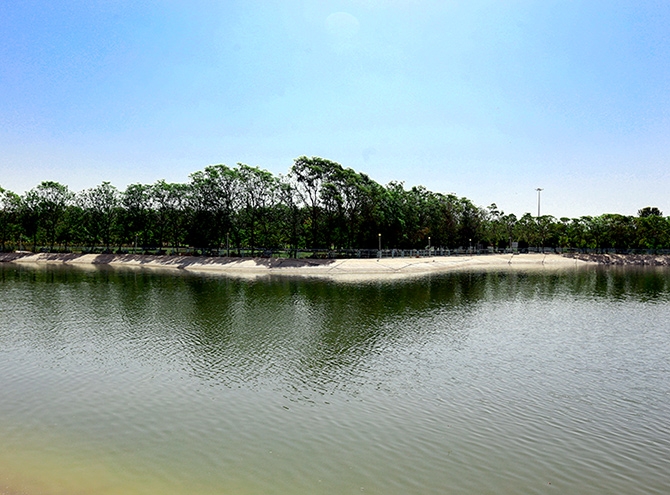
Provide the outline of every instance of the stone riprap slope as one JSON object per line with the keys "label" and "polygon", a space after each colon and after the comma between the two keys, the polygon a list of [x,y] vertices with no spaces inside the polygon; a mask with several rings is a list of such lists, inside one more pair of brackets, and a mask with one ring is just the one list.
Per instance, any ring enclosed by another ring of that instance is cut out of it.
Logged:
{"label": "stone riprap slope", "polygon": [[564,256],[574,259],[592,263],[596,263],[606,265],[627,265],[650,266],[670,266],[670,255],[636,254],[598,254],[576,253],[572,253]]}

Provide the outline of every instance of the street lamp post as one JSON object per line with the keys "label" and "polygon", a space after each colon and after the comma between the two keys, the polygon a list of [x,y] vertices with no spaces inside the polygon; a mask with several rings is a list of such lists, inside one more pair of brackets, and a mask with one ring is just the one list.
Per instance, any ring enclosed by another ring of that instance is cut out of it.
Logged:
{"label": "street lamp post", "polygon": [[378,257],[381,258],[381,233],[379,233],[378,236]]}
{"label": "street lamp post", "polygon": [[538,194],[538,211],[537,216],[539,219],[540,215],[540,194],[543,189],[541,188],[537,188],[536,190]]}
{"label": "street lamp post", "polygon": [[431,238],[432,237],[428,236],[428,249],[430,255],[431,245]]}

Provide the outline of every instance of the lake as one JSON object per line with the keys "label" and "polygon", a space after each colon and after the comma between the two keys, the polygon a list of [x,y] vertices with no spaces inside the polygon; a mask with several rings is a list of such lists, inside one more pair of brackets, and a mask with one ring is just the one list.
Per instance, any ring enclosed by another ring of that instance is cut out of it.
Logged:
{"label": "lake", "polygon": [[593,267],[564,271],[454,273],[393,282],[346,283],[281,277],[250,280],[135,269],[0,265],[0,494],[419,494],[617,493],[670,494],[670,272],[666,269],[622,269]]}

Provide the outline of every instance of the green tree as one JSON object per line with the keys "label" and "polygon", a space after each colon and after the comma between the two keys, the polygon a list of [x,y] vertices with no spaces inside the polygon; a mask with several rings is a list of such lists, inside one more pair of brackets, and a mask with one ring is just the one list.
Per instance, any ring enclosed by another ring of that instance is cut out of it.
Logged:
{"label": "green tree", "polygon": [[519,247],[524,249],[531,246],[537,246],[539,242],[539,237],[537,234],[537,224],[534,216],[527,212],[520,218],[516,221],[513,237],[519,241]]}
{"label": "green tree", "polygon": [[259,236],[265,247],[272,247],[267,244],[271,242],[270,227],[271,213],[276,201],[278,189],[277,179],[269,172],[258,167],[252,167],[245,164],[238,164],[238,172],[239,176],[242,211],[241,212],[248,242],[251,248],[251,255],[254,256]]}
{"label": "green tree", "polygon": [[203,171],[197,172],[191,175],[191,199],[194,216],[198,223],[192,227],[192,236],[202,240],[205,244],[219,248],[232,237],[239,250],[241,243],[241,238],[237,218],[240,205],[241,187],[239,171],[222,164],[207,166]]}
{"label": "green tree", "polygon": [[6,251],[7,245],[11,240],[15,240],[20,233],[20,222],[21,198],[16,194],[0,187],[0,251]]}
{"label": "green tree", "polygon": [[509,244],[506,227],[503,221],[504,216],[504,212],[500,211],[495,203],[493,203],[484,210],[483,229],[484,240],[488,242],[488,244],[497,249],[498,248],[508,246]]}
{"label": "green tree", "polygon": [[69,252],[69,249],[72,243],[83,242],[84,238],[81,226],[85,223],[84,215],[86,215],[80,205],[76,204],[76,200],[66,208],[57,237],[58,242],[63,245],[64,252]]}
{"label": "green tree", "polygon": [[483,219],[485,215],[482,209],[476,206],[468,199],[463,197],[458,201],[459,225],[460,246],[469,246],[478,244],[482,236],[481,228],[483,224]]}
{"label": "green tree", "polygon": [[409,232],[413,230],[412,219],[410,213],[409,198],[402,182],[393,181],[386,185],[384,193],[382,196],[382,203],[381,207],[386,213],[385,217],[388,219],[385,231],[391,245],[401,249],[403,249],[411,247],[409,238],[412,237]]}
{"label": "green tree", "polygon": [[160,180],[151,187],[151,197],[153,209],[155,217],[155,231],[158,247],[162,250],[166,241],[171,242],[173,249],[178,252],[183,239],[186,237],[186,225],[188,214],[187,212],[189,201],[188,195],[190,190],[189,184],[168,183],[164,180]]}
{"label": "green tree", "polygon": [[638,211],[638,217],[644,218],[652,216],[660,217],[662,216],[662,212],[656,207],[645,207],[639,210]]}
{"label": "green tree", "polygon": [[119,211],[120,199],[120,195],[117,189],[108,182],[104,182],[100,185],[82,192],[79,196],[79,204],[84,211],[84,227],[89,241],[92,247],[99,242],[105,246],[105,251],[109,253],[112,240],[112,235],[116,226]]}
{"label": "green tree", "polygon": [[500,222],[503,226],[507,241],[506,245],[511,248],[514,241],[514,233],[517,222],[517,217],[513,214],[504,215],[500,218]]}
{"label": "green tree", "polygon": [[308,214],[308,228],[310,235],[311,247],[316,248],[325,244],[321,241],[322,230],[321,228],[321,219],[323,208],[323,185],[328,181],[328,177],[330,170],[340,165],[322,158],[301,156],[295,160],[290,172],[295,179],[296,191],[300,198],[303,205],[307,208]]}
{"label": "green tree", "polygon": [[558,223],[554,217],[550,215],[543,215],[537,218],[536,217],[537,230],[537,234],[539,238],[539,247],[543,249],[546,247],[555,247],[558,243]]}
{"label": "green tree", "polygon": [[601,219],[604,224],[605,235],[603,237],[603,247],[619,250],[629,249],[634,244],[635,232],[635,225],[633,217],[616,214],[605,214],[600,216]]}
{"label": "green tree", "polygon": [[304,241],[301,228],[304,218],[304,210],[301,209],[301,199],[293,182],[293,179],[289,176],[280,176],[278,188],[277,221],[279,228],[278,234],[280,239],[280,243],[285,243],[289,249],[293,251],[292,255],[297,257],[297,249],[304,246]]}
{"label": "green tree", "polygon": [[71,204],[74,196],[66,186],[54,181],[43,181],[36,187],[27,192],[24,201],[25,208],[24,217],[26,226],[33,239],[33,250],[36,250],[38,233],[41,227],[44,233],[44,240],[49,246],[49,251],[53,251],[59,227],[67,207]]}
{"label": "green tree", "polygon": [[641,216],[635,219],[637,247],[652,250],[666,248],[670,245],[670,220],[659,215],[648,215],[646,216]]}
{"label": "green tree", "polygon": [[636,234],[636,247],[648,249],[658,249],[670,247],[670,221],[662,216],[662,212],[657,207],[646,207],[638,210],[638,218],[632,220],[635,226]]}
{"label": "green tree", "polygon": [[126,241],[136,246],[138,240],[143,248],[149,245],[151,236],[151,221],[152,217],[151,204],[151,186],[140,184],[130,184],[121,195],[121,202],[122,208],[120,221],[122,225],[122,234]]}

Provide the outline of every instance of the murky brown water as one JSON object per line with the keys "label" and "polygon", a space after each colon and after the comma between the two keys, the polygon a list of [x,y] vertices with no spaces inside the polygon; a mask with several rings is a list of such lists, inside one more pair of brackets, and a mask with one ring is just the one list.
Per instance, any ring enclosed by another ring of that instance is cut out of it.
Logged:
{"label": "murky brown water", "polygon": [[0,267],[0,494],[294,494],[371,493],[384,494],[579,493],[670,493],[670,271],[593,269],[562,273],[454,274],[403,282],[354,284],[288,279],[250,281],[134,270]]}

